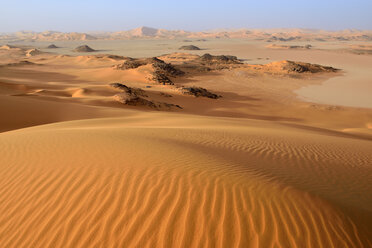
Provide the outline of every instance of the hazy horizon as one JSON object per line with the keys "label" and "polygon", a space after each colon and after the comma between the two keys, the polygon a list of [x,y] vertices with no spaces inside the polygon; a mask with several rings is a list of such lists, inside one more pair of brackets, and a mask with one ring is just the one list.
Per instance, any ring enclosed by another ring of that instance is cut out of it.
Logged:
{"label": "hazy horizon", "polygon": [[106,1],[77,1],[67,0],[62,2],[57,1],[32,0],[28,1],[16,0],[2,3],[0,11],[0,33],[8,32],[27,31],[40,32],[50,30],[64,32],[91,32],[128,30],[143,26],[171,30],[202,31],[220,29],[274,29],[283,28],[318,29],[334,31],[347,29],[372,30],[372,17],[369,12],[372,7],[372,2],[364,0],[348,1],[330,1],[326,2],[317,0],[311,2],[302,2],[265,0],[257,2],[237,0],[228,2],[219,0],[215,1],[178,1],[160,0],[155,3],[147,0],[140,0],[135,2],[110,0]]}
{"label": "hazy horizon", "polygon": [[144,26],[140,26],[129,29],[111,30],[95,30],[83,31],[85,30],[77,31],[67,31],[69,30],[63,31],[54,29],[44,30],[21,30],[4,32],[0,31],[0,33],[6,33],[29,32],[33,32],[37,33],[50,32],[73,33],[97,34],[106,32],[111,33],[123,31],[128,31],[144,27],[144,28],[161,29],[171,31],[184,31],[192,33],[193,32],[217,32],[222,31],[220,32],[226,31],[226,32],[230,31],[249,30],[274,30],[272,31],[279,30],[294,30],[319,31],[333,32],[348,31],[372,31],[372,29],[358,29],[354,28],[336,29],[328,29],[306,28],[296,27],[290,28],[286,27],[272,28],[249,28],[245,27],[237,28],[218,28],[194,31],[190,30],[178,29],[165,29],[146,25]]}

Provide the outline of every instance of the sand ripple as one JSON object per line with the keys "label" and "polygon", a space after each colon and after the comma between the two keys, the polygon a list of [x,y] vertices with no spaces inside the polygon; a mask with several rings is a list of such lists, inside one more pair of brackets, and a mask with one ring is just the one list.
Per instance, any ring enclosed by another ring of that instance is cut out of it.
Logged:
{"label": "sand ripple", "polygon": [[0,247],[368,247],[372,245],[371,236],[372,202],[371,195],[371,141],[314,132],[256,121],[200,118],[196,121],[185,116],[181,126],[178,118],[163,114],[151,114],[142,116],[115,119],[76,121],[24,129],[0,134]]}

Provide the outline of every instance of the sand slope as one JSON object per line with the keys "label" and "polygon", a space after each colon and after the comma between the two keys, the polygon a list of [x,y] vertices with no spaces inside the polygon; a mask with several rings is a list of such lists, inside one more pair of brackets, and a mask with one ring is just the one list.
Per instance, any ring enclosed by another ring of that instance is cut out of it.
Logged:
{"label": "sand slope", "polygon": [[371,140],[359,138],[332,131],[295,127],[282,123],[242,119],[207,117],[166,113],[140,113],[126,117],[64,122],[0,133],[0,244],[4,247],[371,247],[372,232],[371,163],[372,165]]}
{"label": "sand slope", "polygon": [[[169,68],[161,73],[173,71],[165,64],[149,64],[123,70],[116,68],[131,58],[114,55],[71,56],[48,53],[26,57],[26,47],[0,49],[0,199],[0,247],[372,247],[372,170],[372,114],[371,109],[342,106],[301,101],[293,91],[309,85],[320,85],[327,80],[354,82],[348,91],[360,96],[369,92],[369,87],[362,88],[358,82],[368,85],[371,60],[368,56],[308,49],[266,49],[267,44],[217,43],[207,41],[202,44],[214,55],[229,54],[241,56],[249,64],[216,62],[209,72],[197,54],[173,53],[158,57],[186,71],[184,76],[170,77],[175,85],[162,85],[152,79],[157,68]],[[152,109],[147,106],[128,105],[115,101],[115,95],[125,93],[133,98],[129,90],[154,103],[179,104],[183,109]],[[303,61],[343,69],[337,73],[311,73],[300,68],[318,66],[290,61]],[[183,94],[182,89],[200,87],[223,97],[216,99]],[[146,43],[146,49],[130,48],[139,55],[144,50],[159,55],[159,43]],[[128,50],[117,50],[117,54],[128,56]],[[104,43],[89,44],[101,50]],[[112,83],[120,83],[122,87],[112,87]]]}

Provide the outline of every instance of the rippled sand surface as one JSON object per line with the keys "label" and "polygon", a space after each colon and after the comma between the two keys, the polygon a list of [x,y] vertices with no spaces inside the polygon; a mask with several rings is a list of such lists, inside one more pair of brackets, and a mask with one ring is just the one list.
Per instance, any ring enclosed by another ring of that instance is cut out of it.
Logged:
{"label": "rippled sand surface", "polygon": [[164,114],[138,114],[130,117],[67,122],[36,127],[1,134],[0,165],[0,213],[0,243],[6,247],[198,247],[365,247],[371,246],[371,169],[372,155],[370,151],[371,141],[339,134],[308,130],[260,121],[224,118],[206,118]]}

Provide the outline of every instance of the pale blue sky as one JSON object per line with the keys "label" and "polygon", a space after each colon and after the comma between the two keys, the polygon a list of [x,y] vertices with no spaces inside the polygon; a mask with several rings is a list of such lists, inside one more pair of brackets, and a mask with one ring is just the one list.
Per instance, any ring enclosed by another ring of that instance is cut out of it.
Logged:
{"label": "pale blue sky", "polygon": [[0,0],[0,32],[8,32],[24,30],[42,31],[46,30],[67,31],[111,31],[126,30],[141,26],[170,29],[182,29],[192,31],[206,30],[220,28],[310,28],[334,30],[355,28],[356,29],[372,29],[372,0],[313,0],[309,1],[295,0],[189,0],[151,0],[104,0]]}

